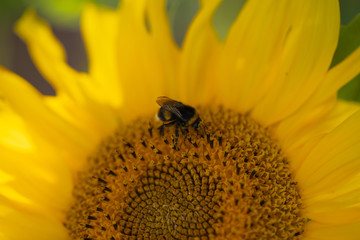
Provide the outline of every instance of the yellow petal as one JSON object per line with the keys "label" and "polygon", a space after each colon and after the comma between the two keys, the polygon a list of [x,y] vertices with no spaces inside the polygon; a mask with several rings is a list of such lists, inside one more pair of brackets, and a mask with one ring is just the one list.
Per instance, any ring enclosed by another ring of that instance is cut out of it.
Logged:
{"label": "yellow petal", "polygon": [[317,103],[321,102],[337,92],[344,85],[355,77],[360,73],[360,47],[359,47],[354,51],[345,59],[337,65],[328,71],[325,79],[319,87],[318,90],[311,99],[311,104],[315,105]]}
{"label": "yellow petal", "polygon": [[358,207],[347,207],[349,208],[342,207],[344,208],[323,212],[314,212],[308,213],[307,212],[306,217],[311,219],[311,221],[317,222],[326,225],[333,225],[350,224],[354,222],[355,221],[359,221],[360,219],[360,208]]}
{"label": "yellow petal", "polygon": [[261,1],[247,1],[243,7],[238,17],[231,27],[225,42],[224,51],[219,61],[220,74],[222,83],[220,87],[220,92],[227,104],[238,109],[243,112],[245,112],[252,108],[263,96],[271,85],[274,78],[265,81],[267,75],[274,75],[279,67],[279,60],[291,23],[291,14],[287,14],[287,11],[292,11],[284,1]]}
{"label": "yellow petal", "polygon": [[[279,71],[273,76],[276,80],[271,87],[269,92],[255,108],[252,114],[254,118],[258,119],[266,125],[274,123],[290,115],[298,109],[314,92],[323,79],[329,67],[337,44],[340,20],[339,11],[339,5],[338,1],[311,1],[292,1],[293,5],[290,8],[289,14],[293,15],[292,20],[294,21],[288,30],[287,38],[283,49],[281,59],[279,63]],[[293,14],[291,10],[294,10]]]}
{"label": "yellow petal", "polygon": [[[150,32],[153,41],[157,49],[163,64],[165,73],[166,81],[158,83],[165,85],[165,91],[170,95],[174,96],[178,91],[178,87],[179,83],[176,80],[179,57],[179,50],[175,42],[172,37],[171,31],[168,20],[166,10],[166,1],[164,0],[158,1],[147,1],[148,7],[148,16]],[[159,84],[154,87],[161,87]]]}
{"label": "yellow petal", "polygon": [[0,238],[6,240],[22,240],[27,239],[46,240],[50,239],[59,240],[64,240],[69,239],[67,232],[61,222],[55,219],[50,216],[46,216],[30,214],[25,212],[16,210],[0,204]]}
{"label": "yellow petal", "polygon": [[4,102],[0,112],[1,117],[0,120],[2,131],[0,131],[0,170],[0,197],[10,205],[21,206],[22,209],[36,209],[44,211],[51,209],[61,210],[65,209],[71,198],[72,176],[67,161],[72,153],[65,154],[59,150],[58,146],[48,142],[37,133],[31,130],[21,117],[11,110]]}
{"label": "yellow petal", "polygon": [[[91,148],[96,144],[96,139],[91,139],[86,132],[82,132],[72,126],[72,125],[65,121],[44,104],[42,97],[32,86],[16,74],[10,72],[3,68],[0,68],[0,87],[2,95],[16,113],[24,119],[31,130],[39,134],[45,139],[57,147],[62,149],[62,151],[71,155],[76,159],[85,159],[86,154],[90,152]],[[81,163],[79,162],[74,161],[72,164],[77,165]]]}
{"label": "yellow petal", "polygon": [[[355,207],[350,207],[359,203],[359,194],[360,188],[356,187],[350,192],[344,193],[340,190],[341,191],[335,191],[324,194],[322,193],[317,196],[309,197],[306,201],[306,211],[310,213],[308,217],[312,219],[311,215],[312,216],[318,216],[319,219],[331,213],[335,213],[336,212],[339,217],[342,217],[349,221],[354,219],[359,220],[360,218],[360,209]],[[322,221],[326,222],[330,222],[339,223],[340,221],[334,219],[330,219],[326,221],[326,216]]]}
{"label": "yellow petal", "polygon": [[[153,114],[157,108],[155,101],[158,96],[165,95],[171,96],[171,89],[165,85],[170,75],[176,76],[174,73],[167,73],[170,70],[175,68],[168,65],[174,63],[167,58],[172,54],[165,56],[164,51],[174,52],[168,45],[162,47],[154,40],[158,38],[153,34],[166,34],[159,29],[153,32],[147,26],[146,22],[147,6],[144,1],[122,1],[119,7],[119,29],[121,36],[119,38],[117,50],[118,58],[119,78],[122,84],[124,99],[124,106],[121,110],[125,119],[130,119],[142,114]],[[158,21],[157,17],[152,16],[149,20],[150,27]],[[167,9],[163,8],[163,12]]]}
{"label": "yellow petal", "polygon": [[[56,210],[54,214],[58,216],[62,214],[61,212],[66,209],[71,200],[72,178],[72,174],[64,159],[59,158],[59,154],[56,148],[52,148],[51,154],[49,154],[49,148],[41,152],[42,148],[32,153],[20,153],[16,151],[11,151],[0,146],[1,152],[0,156],[2,160],[1,169],[10,179],[0,184],[0,194],[1,198],[7,201],[9,205],[13,205],[22,209],[43,211]],[[46,145],[41,147],[47,147]]]}
{"label": "yellow petal", "polygon": [[276,136],[282,139],[288,138],[294,136],[303,131],[304,127],[311,125],[318,124],[324,116],[330,112],[335,104],[337,97],[337,91],[345,84],[356,76],[360,71],[360,48],[358,48],[348,57],[329,71],[324,80],[311,98],[294,114],[280,123],[276,131]]}
{"label": "yellow petal", "polygon": [[38,18],[33,10],[29,9],[24,14],[15,26],[15,30],[20,37],[24,40],[27,45],[31,58],[39,70],[43,75],[55,88],[58,93],[62,92],[67,94],[75,100],[79,102],[84,102],[87,97],[84,91],[89,90],[88,94],[89,94],[95,91],[91,89],[90,82],[86,82],[82,74],[77,72],[70,68],[66,62],[66,58],[64,50],[60,42],[56,39],[47,23]]}
{"label": "yellow petal", "polygon": [[360,169],[360,124],[360,111],[358,111],[331,132],[322,137],[318,143],[303,162],[297,169],[296,174],[296,178],[299,179],[300,185],[303,190],[303,195],[306,197],[316,194],[316,195],[325,190],[335,189],[340,185],[352,178],[356,176]]}
{"label": "yellow petal", "polygon": [[25,124],[20,117],[16,114],[0,99],[0,146],[3,146],[7,148],[12,149],[19,151],[28,151],[31,147],[32,143],[30,141],[28,133]]}
{"label": "yellow petal", "polygon": [[91,76],[97,89],[99,95],[98,99],[105,99],[111,105],[116,108],[122,107],[123,100],[122,87],[121,89],[119,78],[119,68],[122,67],[118,65],[118,52],[117,52],[120,36],[119,31],[118,14],[116,10],[108,9],[104,7],[99,7],[92,4],[89,4],[84,7],[84,11],[81,20],[81,29],[88,56],[89,66],[89,73]]}
{"label": "yellow petal", "polygon": [[[115,90],[117,85],[106,85],[109,89],[103,89],[90,78],[87,74],[77,72],[67,65],[63,48],[51,31],[50,26],[36,16],[34,11],[28,10],[18,22],[16,26],[16,31],[24,40],[27,44],[31,55],[38,68],[43,74],[55,87],[57,91],[57,97],[48,97],[49,107],[64,118],[71,122],[79,128],[87,127],[89,129],[81,129],[89,134],[93,131],[93,138],[101,137],[113,130],[117,123],[113,114],[112,119],[107,116],[110,114],[104,114],[107,110],[109,113],[109,107],[104,105],[111,105],[115,107],[119,107],[119,93],[111,94],[113,92],[107,90],[111,89]],[[103,79],[108,79],[105,75]],[[62,111],[58,110],[62,107]]]}
{"label": "yellow petal", "polygon": [[[0,160],[0,196],[13,204],[18,204],[26,208],[35,208],[50,209],[64,209],[70,198],[70,190],[72,186],[71,177],[68,166],[55,146],[49,145],[27,129],[26,123],[3,102],[0,112]],[[58,189],[55,193],[52,189]]]}
{"label": "yellow petal", "polygon": [[[349,221],[352,219],[360,219],[360,209],[358,205],[360,201],[360,188],[359,184],[360,180],[360,173],[346,181],[342,181],[338,186],[326,189],[320,192],[314,194],[304,195],[304,201],[306,201],[306,210],[309,214],[318,216],[319,218],[325,216],[330,212],[335,213],[340,217],[348,216],[347,220]],[[332,222],[336,223],[335,219],[330,220],[325,217],[322,220],[322,222]]]}
{"label": "yellow petal", "polygon": [[192,22],[186,34],[182,48],[181,62],[179,68],[179,83],[180,98],[186,102],[191,102],[194,104],[209,102],[214,103],[218,88],[217,85],[221,82],[216,71],[220,50],[222,46],[215,32],[212,22],[214,14],[221,0],[213,0],[209,1],[202,1],[200,10]]}
{"label": "yellow petal", "polygon": [[[304,239],[309,240],[358,240],[360,235],[360,220],[349,224],[345,224],[337,226],[328,226],[320,223],[312,222],[309,223],[305,230],[304,237]],[[335,217],[336,219],[336,216],[332,216],[330,217]]]}
{"label": "yellow petal", "polygon": [[[293,132],[291,128],[286,129],[285,123],[279,124],[278,128],[275,128],[276,135],[281,137],[280,143],[284,151],[291,161],[291,165],[296,170],[299,166],[318,142],[324,135],[330,132],[357,111],[360,110],[360,104],[351,102],[339,101],[334,97],[325,104],[321,105],[306,116],[304,116],[304,125],[298,132]],[[287,123],[291,123],[288,120]]]}
{"label": "yellow petal", "polygon": [[57,96],[44,96],[44,102],[49,108],[66,121],[73,126],[81,131],[85,133],[97,142],[101,140],[105,136],[107,136],[111,134],[115,128],[119,127],[119,118],[109,106],[90,99],[84,103],[80,105],[73,102],[71,98],[68,97],[68,95],[59,93]]}
{"label": "yellow petal", "polygon": [[339,22],[339,11],[337,1],[258,1],[254,0],[246,3],[238,18],[232,27],[226,41],[223,57],[220,60],[221,73],[224,83],[221,92],[226,104],[234,107],[243,112],[253,109],[252,116],[264,125],[272,124],[288,116],[295,111],[309,98],[325,75],[331,61],[337,43]]}

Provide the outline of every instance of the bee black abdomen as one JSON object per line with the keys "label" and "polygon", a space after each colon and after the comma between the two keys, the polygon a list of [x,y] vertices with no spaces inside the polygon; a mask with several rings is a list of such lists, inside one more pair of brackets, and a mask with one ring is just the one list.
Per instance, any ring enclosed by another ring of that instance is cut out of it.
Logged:
{"label": "bee black abdomen", "polygon": [[180,112],[183,119],[181,119],[185,122],[187,122],[193,118],[196,112],[194,108],[186,105],[181,106],[183,107],[178,107],[178,109]]}

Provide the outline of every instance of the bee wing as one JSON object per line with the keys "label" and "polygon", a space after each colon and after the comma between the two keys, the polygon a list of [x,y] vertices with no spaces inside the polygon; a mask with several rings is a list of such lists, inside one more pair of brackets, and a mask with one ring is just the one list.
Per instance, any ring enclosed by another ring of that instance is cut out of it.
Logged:
{"label": "bee wing", "polygon": [[161,96],[157,98],[156,102],[163,108],[167,111],[168,111],[174,114],[178,117],[184,121],[186,121],[182,115],[182,114],[179,110],[180,107],[181,109],[184,105],[180,102],[173,100],[165,96]]}
{"label": "bee wing", "polygon": [[173,102],[175,101],[165,96],[161,96],[157,98],[156,102],[161,106],[162,106],[167,102]]}

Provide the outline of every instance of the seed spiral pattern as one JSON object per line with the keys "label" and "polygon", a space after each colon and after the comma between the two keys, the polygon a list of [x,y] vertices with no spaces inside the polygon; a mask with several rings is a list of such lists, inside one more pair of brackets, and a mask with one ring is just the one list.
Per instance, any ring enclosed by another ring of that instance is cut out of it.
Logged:
{"label": "seed spiral pattern", "polygon": [[80,173],[73,191],[74,202],[68,211],[65,225],[71,238],[87,240],[104,239],[114,240],[123,239],[202,239],[301,239],[306,221],[302,213],[302,205],[297,183],[292,176],[288,160],[283,156],[282,152],[267,130],[247,116],[219,107],[198,107],[203,126],[197,130],[189,126],[188,131],[181,133],[176,145],[174,126],[166,127],[163,136],[159,134],[158,128],[162,123],[149,118],[138,119],[124,129],[120,129],[112,136],[106,139],[89,159],[86,170]]}
{"label": "seed spiral pattern", "polygon": [[178,164],[174,163],[169,165],[159,165],[152,169],[149,169],[141,179],[135,190],[130,192],[124,200],[126,204],[123,212],[120,217],[120,231],[129,236],[133,236],[156,239],[187,239],[187,237],[203,237],[203,239],[208,239],[207,237],[212,235],[216,232],[212,226],[222,215],[218,212],[221,187],[219,183],[212,177],[207,176],[201,165],[194,166],[193,164]]}

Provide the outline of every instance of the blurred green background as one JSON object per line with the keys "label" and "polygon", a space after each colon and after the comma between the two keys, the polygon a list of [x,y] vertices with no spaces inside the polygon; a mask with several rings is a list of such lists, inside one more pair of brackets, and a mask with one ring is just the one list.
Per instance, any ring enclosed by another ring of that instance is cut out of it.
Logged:
{"label": "blurred green background", "polygon": [[[55,34],[63,44],[67,52],[68,62],[71,66],[80,71],[87,71],[87,64],[86,55],[79,31],[79,20],[81,9],[85,3],[91,2],[113,8],[117,8],[118,0],[0,0],[0,64],[22,76],[30,82],[44,94],[56,94],[51,87],[42,77],[36,69],[30,59],[25,46],[17,36],[15,36],[12,30],[13,25],[25,9],[30,7],[36,9],[39,15],[51,24]],[[332,65],[335,65],[343,59],[360,44],[360,0],[340,0],[341,20],[342,25],[338,48],[335,54]],[[173,36],[178,45],[181,45],[183,39],[188,26],[198,9],[199,5],[197,0],[168,0],[167,5],[168,15],[170,24],[173,30]],[[225,0],[219,8],[214,17],[214,24],[220,37],[224,38],[228,29],[246,0]],[[342,88],[339,93],[340,98],[353,101],[360,101],[360,76],[359,76]]]}

